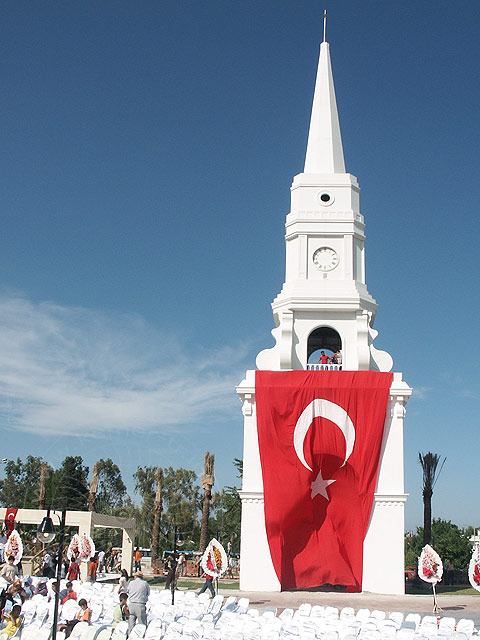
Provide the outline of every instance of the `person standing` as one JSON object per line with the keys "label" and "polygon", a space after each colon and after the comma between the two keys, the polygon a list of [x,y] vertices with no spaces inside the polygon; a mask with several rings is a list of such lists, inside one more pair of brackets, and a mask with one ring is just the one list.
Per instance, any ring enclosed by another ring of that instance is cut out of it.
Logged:
{"label": "person standing", "polygon": [[95,558],[96,557],[92,557],[89,564],[88,571],[87,580],[92,583],[96,582],[97,568],[97,564]]}
{"label": "person standing", "polygon": [[138,545],[135,550],[134,557],[134,567],[135,571],[141,571],[141,563],[142,555],[140,551]]}
{"label": "person standing", "polygon": [[119,594],[127,592],[127,585],[129,580],[129,576],[126,570],[122,568],[119,580],[119,585],[117,590]]}
{"label": "person standing", "polygon": [[329,358],[325,353],[324,351],[321,351],[321,355],[319,359],[319,363],[322,364],[328,364],[329,360]]}
{"label": "person standing", "polygon": [[98,569],[99,573],[101,573],[105,571],[105,553],[102,549],[98,554]]}
{"label": "person standing", "polygon": [[215,598],[215,591],[213,585],[213,576],[209,575],[210,574],[205,573],[205,582],[202,588],[198,593],[198,595],[199,595],[205,592],[208,588],[213,598],[214,596]]}
{"label": "person standing", "polygon": [[129,612],[127,637],[129,636],[137,621],[142,624],[147,625],[146,606],[150,592],[149,584],[143,579],[143,575],[141,571],[136,571],[134,574],[134,579],[129,582],[127,590],[128,598],[128,606]]}
{"label": "person standing", "polygon": [[74,556],[69,566],[67,573],[67,580],[71,581],[79,579],[80,573],[80,569],[76,556]]}
{"label": "person standing", "polygon": [[54,565],[52,556],[47,552],[44,556],[43,560],[42,569],[42,574],[44,577],[51,578],[55,576]]}
{"label": "person standing", "polygon": [[19,574],[17,566],[14,565],[14,557],[9,555],[7,562],[2,565],[0,572],[0,577],[4,578],[8,583],[13,583]]}
{"label": "person standing", "polygon": [[165,585],[165,589],[170,589],[172,581],[175,577],[176,565],[175,559],[171,553],[167,558],[165,565],[167,572],[167,577]]}
{"label": "person standing", "polygon": [[185,563],[186,562],[185,555],[184,553],[180,553],[177,564],[178,568],[178,575],[179,577],[183,577],[184,573]]}

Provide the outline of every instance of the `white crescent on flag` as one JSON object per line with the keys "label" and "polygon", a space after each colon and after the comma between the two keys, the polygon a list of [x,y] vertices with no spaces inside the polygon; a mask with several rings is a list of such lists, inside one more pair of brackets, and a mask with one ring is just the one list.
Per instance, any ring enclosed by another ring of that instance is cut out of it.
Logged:
{"label": "white crescent on flag", "polygon": [[313,471],[311,467],[306,462],[304,454],[304,441],[309,428],[316,417],[322,417],[328,419],[338,427],[343,433],[346,443],[345,459],[342,465],[343,467],[353,451],[355,440],[355,429],[353,423],[345,410],[338,405],[330,401],[323,399],[315,399],[304,409],[297,421],[294,432],[294,447],[297,455],[300,461],[308,470]]}

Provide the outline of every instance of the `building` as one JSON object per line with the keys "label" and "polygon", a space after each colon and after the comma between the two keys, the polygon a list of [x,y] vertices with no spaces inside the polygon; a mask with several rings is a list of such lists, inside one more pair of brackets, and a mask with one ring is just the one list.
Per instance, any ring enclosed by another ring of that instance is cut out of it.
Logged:
{"label": "building", "polygon": [[[318,380],[334,371],[337,376],[347,376],[349,372],[390,372],[394,361],[388,352],[376,350],[373,343],[378,333],[373,327],[378,305],[367,289],[365,277],[365,224],[359,205],[359,187],[356,176],[346,173],[328,42],[321,44],[304,170],[294,177],[291,189],[291,209],[286,218],[286,273],[283,288],[272,304],[275,328],[271,331],[276,345],[260,352],[256,360],[257,370],[279,372],[316,371]],[[404,594],[404,505],[407,497],[404,492],[403,465],[403,424],[406,403],[413,390],[402,380],[402,373],[394,373],[391,379],[386,408],[382,421],[381,446],[371,513],[363,545],[363,567],[359,590],[389,594]],[[282,589],[278,569],[274,569],[265,520],[264,488],[257,421],[256,372],[251,369],[237,388],[244,417],[244,457],[242,498],[241,590],[273,591]],[[338,363],[318,363],[322,351],[328,356],[339,353]],[[329,499],[326,487],[336,480],[329,480],[317,491]],[[312,471],[295,443],[295,450],[304,467]],[[346,431],[342,429],[347,450],[349,446]],[[348,453],[341,468],[346,465]]]}

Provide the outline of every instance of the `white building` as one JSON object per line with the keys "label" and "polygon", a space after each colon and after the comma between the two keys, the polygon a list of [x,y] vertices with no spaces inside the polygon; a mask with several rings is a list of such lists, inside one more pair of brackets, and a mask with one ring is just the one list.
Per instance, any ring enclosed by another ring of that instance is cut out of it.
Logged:
{"label": "white building", "polygon": [[[291,189],[291,209],[286,218],[286,273],[283,288],[272,304],[275,328],[271,332],[277,344],[257,354],[256,365],[259,370],[284,371],[317,368],[319,350],[341,351],[343,370],[391,372],[393,360],[387,352],[377,350],[373,345],[378,332],[373,327],[378,304],[368,291],[365,280],[365,223],[359,207],[359,186],[355,175],[346,173],[328,43],[322,42],[309,131],[304,171],[294,177]],[[405,407],[412,390],[402,379],[402,373],[394,373],[387,410],[378,478],[370,522],[364,545],[363,591],[390,594],[404,594],[404,507],[405,501],[403,469],[403,423]],[[258,445],[255,398],[255,371],[250,370],[236,390],[243,404],[244,426],[244,457],[242,498],[241,585],[242,590],[280,591],[280,584],[272,564],[265,528],[262,475]]]}

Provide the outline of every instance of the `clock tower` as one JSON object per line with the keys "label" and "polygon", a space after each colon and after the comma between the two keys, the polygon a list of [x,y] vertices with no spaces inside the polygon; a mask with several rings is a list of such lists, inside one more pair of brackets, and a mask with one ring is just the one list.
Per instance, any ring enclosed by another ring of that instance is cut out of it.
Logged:
{"label": "clock tower", "polygon": [[390,371],[393,365],[391,355],[376,350],[372,345],[377,333],[373,328],[377,305],[367,289],[365,278],[365,223],[359,207],[359,185],[355,175],[346,173],[328,43],[324,41],[321,46],[304,170],[294,178],[291,188],[291,210],[286,219],[286,276],[282,290],[273,302],[272,306],[276,328],[272,332],[276,342],[274,348],[261,351],[256,362],[258,369],[306,369],[312,355],[322,349],[341,352],[343,369]]}
{"label": "clock tower", "polygon": [[[275,345],[260,352],[256,360],[257,370],[280,371],[318,369],[388,372],[392,370],[394,360],[387,352],[376,349],[373,344],[378,332],[373,327],[378,304],[367,289],[365,273],[365,221],[360,209],[358,180],[353,174],[346,173],[328,42],[321,43],[304,170],[294,177],[291,189],[291,208],[285,220],[286,261],[285,281],[272,306],[275,327],[272,331]],[[363,590],[372,592],[397,594],[404,593],[404,506],[405,500],[403,470],[403,422],[406,403],[413,390],[402,380],[402,373],[394,373],[388,402],[377,483],[370,521],[363,548]],[[245,378],[236,389],[243,404],[244,426],[244,460],[242,492],[241,590],[280,590],[280,585],[272,565],[265,528],[262,473],[258,441],[255,396],[255,371],[247,371]],[[337,354],[337,362],[318,363],[322,350],[329,356]]]}

